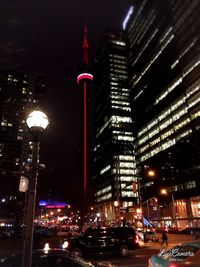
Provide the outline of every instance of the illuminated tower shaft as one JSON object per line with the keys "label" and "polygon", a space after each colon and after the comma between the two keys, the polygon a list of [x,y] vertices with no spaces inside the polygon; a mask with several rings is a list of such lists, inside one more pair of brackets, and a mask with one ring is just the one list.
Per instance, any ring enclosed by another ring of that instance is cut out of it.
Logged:
{"label": "illuminated tower shaft", "polygon": [[87,87],[89,84],[89,82],[93,80],[93,76],[88,70],[88,52],[89,46],[87,36],[87,28],[85,25],[84,30],[84,38],[82,47],[83,49],[83,67],[77,78],[77,82],[83,89],[83,169],[84,189],[84,194],[86,197],[87,187],[87,164],[88,166],[87,157],[87,151],[88,153],[87,144]]}

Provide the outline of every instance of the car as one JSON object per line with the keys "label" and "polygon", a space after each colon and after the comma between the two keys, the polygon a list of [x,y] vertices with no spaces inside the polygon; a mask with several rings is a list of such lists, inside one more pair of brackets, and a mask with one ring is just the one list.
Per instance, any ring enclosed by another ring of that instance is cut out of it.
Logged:
{"label": "car", "polygon": [[159,240],[159,238],[157,236],[155,231],[147,230],[148,231],[144,232],[144,242],[148,242],[149,241],[154,242],[158,242]]}
{"label": "car", "polygon": [[182,267],[186,266],[195,267],[199,267],[200,265],[199,261],[200,257],[200,241],[195,241],[193,242],[183,243],[171,248],[168,250],[164,249],[159,252],[158,255],[154,255],[149,259],[149,263],[148,267]]}
{"label": "car", "polygon": [[196,227],[191,230],[191,235],[192,235],[194,239],[199,239],[200,237],[200,227]]}
{"label": "car", "polygon": [[139,239],[135,231],[132,227],[107,227],[105,228],[89,228],[81,235],[77,237],[63,241],[64,248],[70,251],[75,255],[82,257],[89,255],[95,254],[110,253],[117,253],[124,257],[128,255],[130,250],[134,249],[139,247]]}
{"label": "car", "polygon": [[[46,249],[37,250],[33,250],[32,263],[31,267],[95,267],[100,266],[97,264],[93,264],[82,259],[74,256],[70,255],[70,253],[65,250],[57,249],[50,249],[46,245]],[[5,257],[1,257],[0,262],[0,266],[3,267],[21,267],[22,261],[22,255],[18,253],[11,253],[11,255],[7,254],[7,256]]]}
{"label": "car", "polygon": [[196,239],[200,238],[200,227],[188,227],[184,229],[185,230],[180,231],[180,234],[192,235],[194,239]]}
{"label": "car", "polygon": [[74,237],[79,235],[80,234],[76,231],[69,229],[62,229],[58,231],[57,236],[63,237],[61,236],[66,237]]}
{"label": "car", "polygon": [[169,234],[178,234],[183,230],[181,228],[175,227],[169,227],[167,231]]}
{"label": "car", "polygon": [[186,235],[190,235],[193,228],[194,227],[186,227],[186,228],[180,231],[179,233],[182,234]]}

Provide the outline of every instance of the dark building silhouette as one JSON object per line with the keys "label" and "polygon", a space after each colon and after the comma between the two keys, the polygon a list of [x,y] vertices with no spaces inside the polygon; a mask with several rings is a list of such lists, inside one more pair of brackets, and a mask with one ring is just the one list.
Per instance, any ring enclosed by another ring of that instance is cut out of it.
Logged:
{"label": "dark building silhouette", "polygon": [[[13,71],[1,71],[0,74],[0,198],[1,218],[8,215],[12,217],[16,211],[17,207],[16,200],[19,195],[19,182],[20,178],[28,169],[29,163],[31,163],[31,148],[29,136],[25,122],[26,115],[32,108],[37,107],[42,104],[44,98],[46,93],[46,78],[40,75],[35,75]],[[14,204],[16,208],[12,208]]]}

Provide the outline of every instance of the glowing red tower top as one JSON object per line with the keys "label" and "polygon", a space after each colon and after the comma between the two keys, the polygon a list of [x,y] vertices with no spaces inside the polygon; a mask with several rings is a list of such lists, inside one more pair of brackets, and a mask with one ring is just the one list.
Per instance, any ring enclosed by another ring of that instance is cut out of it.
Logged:
{"label": "glowing red tower top", "polygon": [[84,27],[84,35],[82,47],[83,49],[83,68],[81,72],[79,72],[79,75],[77,77],[77,82],[79,85],[81,81],[86,80],[84,81],[88,80],[92,81],[93,80],[93,76],[88,69],[88,62],[89,64],[88,53],[89,46],[88,41],[87,34],[88,32],[86,24]]}

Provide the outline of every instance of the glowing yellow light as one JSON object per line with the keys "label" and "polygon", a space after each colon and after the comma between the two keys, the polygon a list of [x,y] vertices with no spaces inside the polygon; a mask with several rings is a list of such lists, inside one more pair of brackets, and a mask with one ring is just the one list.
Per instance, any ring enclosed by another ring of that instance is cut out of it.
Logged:
{"label": "glowing yellow light", "polygon": [[142,213],[142,210],[141,209],[137,209],[136,212],[137,213]]}
{"label": "glowing yellow light", "polygon": [[119,202],[118,201],[114,201],[114,206],[117,207],[119,206]]}
{"label": "glowing yellow light", "polygon": [[166,195],[167,195],[167,190],[165,189],[161,189],[160,193],[161,191],[161,194]]}
{"label": "glowing yellow light", "polygon": [[154,170],[150,170],[149,169],[148,174],[150,177],[154,177],[155,175],[155,171]]}

